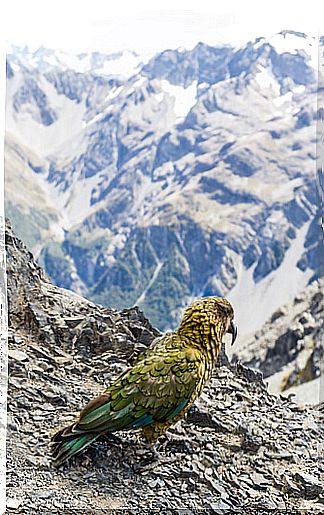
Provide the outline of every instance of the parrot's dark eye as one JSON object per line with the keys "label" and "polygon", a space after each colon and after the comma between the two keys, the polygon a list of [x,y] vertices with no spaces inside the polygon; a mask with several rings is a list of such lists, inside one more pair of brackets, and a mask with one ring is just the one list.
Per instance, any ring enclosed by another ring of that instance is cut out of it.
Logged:
{"label": "parrot's dark eye", "polygon": [[222,314],[226,317],[234,318],[234,313],[233,309],[230,305],[226,304],[221,304],[220,306],[220,310]]}

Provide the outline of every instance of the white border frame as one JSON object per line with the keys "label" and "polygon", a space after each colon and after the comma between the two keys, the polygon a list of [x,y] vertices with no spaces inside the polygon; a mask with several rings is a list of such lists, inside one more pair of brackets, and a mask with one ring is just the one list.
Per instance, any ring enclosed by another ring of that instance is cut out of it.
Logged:
{"label": "white border frame", "polygon": [[6,67],[6,55],[4,43],[0,40],[0,514],[5,513],[6,507],[6,449],[7,405],[8,358],[7,349],[8,320],[7,307],[6,261],[5,252],[5,225],[4,202],[4,138],[5,116]]}

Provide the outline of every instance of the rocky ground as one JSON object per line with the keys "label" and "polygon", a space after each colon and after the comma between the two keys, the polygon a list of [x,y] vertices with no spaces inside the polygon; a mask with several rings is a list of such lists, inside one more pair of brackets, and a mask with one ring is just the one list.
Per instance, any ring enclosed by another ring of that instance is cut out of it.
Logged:
{"label": "rocky ground", "polygon": [[123,509],[128,513],[142,513],[155,510],[166,514],[184,509],[191,513],[198,509],[219,513],[320,513],[324,510],[323,474],[324,466],[321,460],[324,407],[306,408],[268,393],[261,374],[239,364],[230,366],[225,356],[197,405],[188,415],[187,419],[177,424],[159,444],[160,461],[153,461],[152,456],[139,445],[135,434],[122,433],[94,445],[83,454],[58,470],[52,467],[49,455],[49,438],[57,428],[70,422],[88,400],[103,389],[154,337],[157,333],[139,310],[133,309],[119,312],[97,306],[68,291],[57,288],[48,281],[25,247],[7,227],[7,255],[9,310],[9,387],[8,412],[7,513],[36,514],[94,514]]}

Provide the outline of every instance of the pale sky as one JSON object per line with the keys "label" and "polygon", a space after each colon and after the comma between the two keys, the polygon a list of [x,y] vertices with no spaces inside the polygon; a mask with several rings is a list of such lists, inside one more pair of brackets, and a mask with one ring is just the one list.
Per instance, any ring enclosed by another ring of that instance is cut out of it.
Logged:
{"label": "pale sky", "polygon": [[124,49],[130,49],[142,53],[149,53],[168,48],[186,47],[191,49],[199,40],[212,45],[223,43],[242,44],[259,36],[269,36],[284,29],[300,31],[315,36],[322,32],[318,22],[324,25],[324,2],[319,0],[310,0],[303,2],[288,0],[270,0],[266,1],[238,0],[166,0],[159,2],[152,0],[67,0],[48,1],[44,0],[5,0],[2,4],[0,16],[3,26],[1,32],[10,42],[22,45],[26,44],[34,49],[41,45],[52,48],[75,52],[97,50],[109,53]]}

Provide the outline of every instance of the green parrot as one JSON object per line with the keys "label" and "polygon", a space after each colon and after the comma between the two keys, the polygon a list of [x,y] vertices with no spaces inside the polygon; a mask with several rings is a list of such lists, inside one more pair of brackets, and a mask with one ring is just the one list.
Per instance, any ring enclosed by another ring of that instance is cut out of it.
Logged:
{"label": "green parrot", "polygon": [[132,367],[128,368],[100,395],[88,403],[81,412],[77,421],[71,425],[58,431],[52,438],[52,452],[54,465],[58,466],[66,460],[82,451],[102,435],[122,430],[141,429],[145,441],[152,445],[165,433],[170,426],[182,418],[202,392],[204,386],[211,376],[216,361],[220,351],[223,337],[228,332],[232,334],[232,345],[236,339],[237,331],[234,321],[234,313],[231,304],[224,298],[212,296],[196,300],[186,309],[178,329],[154,340],[151,345],[136,361]]}

